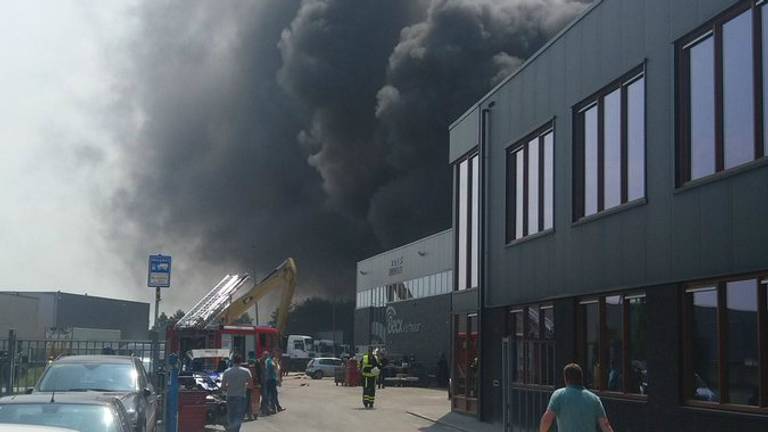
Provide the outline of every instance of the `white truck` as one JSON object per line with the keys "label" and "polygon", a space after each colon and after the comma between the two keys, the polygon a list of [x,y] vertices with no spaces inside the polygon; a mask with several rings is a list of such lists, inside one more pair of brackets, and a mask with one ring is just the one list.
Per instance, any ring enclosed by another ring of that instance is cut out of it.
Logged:
{"label": "white truck", "polygon": [[309,360],[315,357],[316,353],[314,347],[314,341],[312,337],[303,335],[288,335],[285,350],[283,355],[288,362],[288,370],[293,372],[298,371],[304,371]]}

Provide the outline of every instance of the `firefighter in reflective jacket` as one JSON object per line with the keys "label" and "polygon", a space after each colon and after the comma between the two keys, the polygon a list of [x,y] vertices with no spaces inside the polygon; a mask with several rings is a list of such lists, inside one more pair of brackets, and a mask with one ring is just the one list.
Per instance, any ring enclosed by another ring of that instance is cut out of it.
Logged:
{"label": "firefighter in reflective jacket", "polygon": [[379,370],[379,365],[375,355],[373,354],[371,346],[370,348],[369,346],[367,354],[364,355],[360,364],[362,378],[363,380],[363,394],[362,398],[364,407],[369,408],[373,408],[375,400],[376,383]]}

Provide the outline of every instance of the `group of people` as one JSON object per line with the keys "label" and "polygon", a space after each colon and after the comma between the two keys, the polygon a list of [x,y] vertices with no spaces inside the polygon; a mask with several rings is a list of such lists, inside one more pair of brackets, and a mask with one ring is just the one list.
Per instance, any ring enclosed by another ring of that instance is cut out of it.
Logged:
{"label": "group of people", "polygon": [[226,431],[239,432],[242,421],[246,418],[250,420],[257,419],[259,415],[265,416],[275,414],[284,410],[279,401],[278,394],[278,387],[281,383],[282,375],[279,357],[279,353],[274,354],[269,351],[265,351],[260,358],[256,358],[255,353],[250,352],[248,362],[244,364],[241,354],[234,354],[231,366],[222,374],[222,389],[226,392],[228,425]]}

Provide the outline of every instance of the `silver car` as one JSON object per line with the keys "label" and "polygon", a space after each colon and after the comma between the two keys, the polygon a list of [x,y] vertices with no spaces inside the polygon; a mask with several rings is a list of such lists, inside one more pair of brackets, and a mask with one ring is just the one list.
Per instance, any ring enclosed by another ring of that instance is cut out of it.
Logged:
{"label": "silver car", "polygon": [[326,376],[333,377],[335,373],[335,368],[343,366],[343,362],[341,359],[333,357],[319,357],[313,359],[308,362],[305,373],[314,379],[321,379]]}
{"label": "silver car", "polygon": [[51,432],[133,432],[133,427],[121,402],[114,397],[91,393],[55,393],[51,392],[12,396],[0,398],[0,432],[29,432],[34,431]]}
{"label": "silver car", "polygon": [[159,411],[159,398],[144,368],[140,359],[134,357],[107,355],[95,355],[91,356],[71,356],[59,358],[47,367],[34,390],[35,393],[96,393],[119,399],[125,408],[129,420],[136,432],[155,432]]}

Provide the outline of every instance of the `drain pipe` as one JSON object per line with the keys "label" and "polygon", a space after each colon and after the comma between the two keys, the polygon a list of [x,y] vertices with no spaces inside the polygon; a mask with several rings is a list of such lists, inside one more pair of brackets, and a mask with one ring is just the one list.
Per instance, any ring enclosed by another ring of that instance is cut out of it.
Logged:
{"label": "drain pipe", "polygon": [[478,351],[480,358],[478,374],[480,378],[478,382],[478,418],[482,421],[486,420],[483,410],[484,402],[484,372],[487,359],[484,352],[485,328],[484,312],[485,300],[485,291],[488,284],[487,260],[488,250],[487,232],[488,214],[487,203],[488,177],[487,173],[489,164],[488,157],[489,132],[490,128],[489,116],[495,103],[491,101],[480,111],[480,141],[479,145],[480,171],[480,197],[479,208],[481,213],[480,218],[481,222],[478,248],[480,252],[479,256],[480,282],[478,289],[478,324],[479,328]]}

